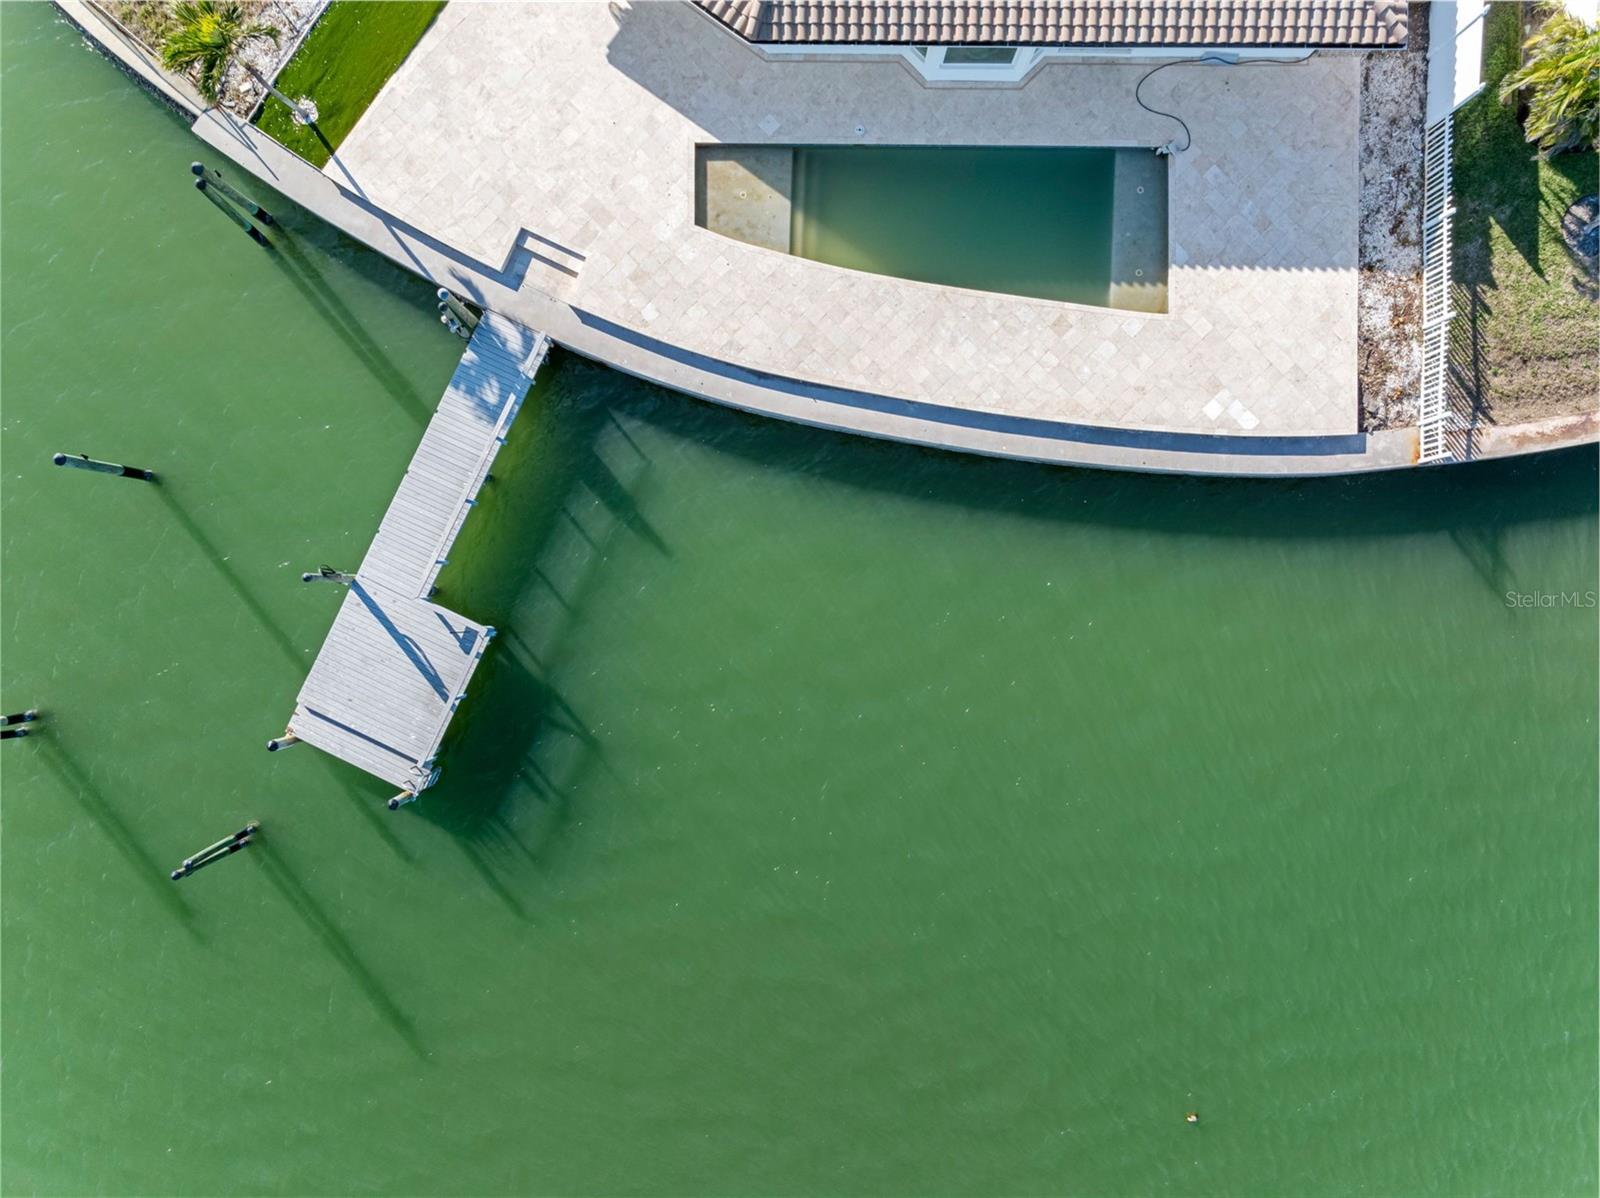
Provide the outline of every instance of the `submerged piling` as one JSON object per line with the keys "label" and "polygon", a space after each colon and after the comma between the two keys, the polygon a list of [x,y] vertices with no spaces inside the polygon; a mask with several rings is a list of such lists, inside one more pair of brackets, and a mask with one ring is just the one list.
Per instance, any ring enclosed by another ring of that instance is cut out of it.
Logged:
{"label": "submerged piling", "polygon": [[207,866],[248,846],[251,842],[251,838],[247,837],[230,843],[222,849],[196,861],[193,865],[187,866],[171,872],[171,880],[176,881],[188,876]]}
{"label": "submerged piling", "polygon": [[93,459],[83,454],[70,455],[58,452],[52,456],[52,461],[55,466],[67,467],[149,481],[154,481],[156,476],[153,470]]}
{"label": "submerged piling", "polygon": [[244,214],[236,210],[212,191],[204,178],[196,178],[195,185],[214,205],[258,244],[265,248],[271,248],[271,243]]}
{"label": "submerged piling", "polygon": [[253,821],[229,836],[217,841],[184,860],[182,864],[184,868],[193,867],[197,862],[238,841],[246,838],[259,829],[259,822]]}
{"label": "submerged piling", "polygon": [[25,727],[19,728],[0,728],[0,740],[19,739],[29,736],[29,729]]}
{"label": "submerged piling", "polygon": [[170,874],[171,880],[177,881],[246,847],[252,842],[253,835],[260,827],[258,822],[253,821],[232,835],[217,842],[191,857],[184,860],[181,866]]}
{"label": "submerged piling", "polygon": [[269,226],[276,225],[276,220],[261,205],[226,182],[219,171],[213,168],[208,168],[198,162],[192,162],[190,170],[199,180],[214,187],[226,197],[232,200],[242,208],[250,211],[251,216]]}

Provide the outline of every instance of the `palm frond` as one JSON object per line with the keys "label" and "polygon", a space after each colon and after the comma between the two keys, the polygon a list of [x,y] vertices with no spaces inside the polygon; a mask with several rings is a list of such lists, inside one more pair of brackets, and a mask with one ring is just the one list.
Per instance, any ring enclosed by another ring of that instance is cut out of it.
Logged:
{"label": "palm frond", "polygon": [[218,102],[229,61],[250,43],[263,39],[278,43],[278,29],[264,23],[246,24],[243,11],[239,4],[230,0],[181,0],[173,8],[174,29],[161,46],[162,64],[169,70],[193,73],[202,96],[210,103]]}
{"label": "palm frond", "polygon": [[1524,64],[1501,80],[1500,99],[1510,104],[1527,91],[1529,108],[1524,130],[1528,141],[1537,143],[1545,157],[1584,145],[1600,146],[1600,23],[1591,26],[1564,10],[1551,16],[1525,44],[1528,57]]}

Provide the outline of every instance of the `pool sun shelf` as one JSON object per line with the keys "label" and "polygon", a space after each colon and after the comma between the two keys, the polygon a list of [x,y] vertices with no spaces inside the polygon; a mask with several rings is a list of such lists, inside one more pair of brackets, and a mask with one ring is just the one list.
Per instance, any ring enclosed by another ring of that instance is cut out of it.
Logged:
{"label": "pool sun shelf", "polygon": [[486,312],[472,337],[360,567],[354,575],[325,642],[300,690],[286,736],[271,746],[302,740],[400,788],[390,807],[411,800],[438,777],[437,754],[452,717],[495,630],[430,602],[428,597],[551,344],[547,336],[500,315]]}

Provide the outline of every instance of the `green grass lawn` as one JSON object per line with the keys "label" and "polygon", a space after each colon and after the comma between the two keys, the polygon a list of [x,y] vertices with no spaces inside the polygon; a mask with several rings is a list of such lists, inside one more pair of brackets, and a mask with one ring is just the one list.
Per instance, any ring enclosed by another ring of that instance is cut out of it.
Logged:
{"label": "green grass lawn", "polygon": [[1477,404],[1497,424],[1595,409],[1595,353],[1600,331],[1600,308],[1589,298],[1595,283],[1564,244],[1560,220],[1573,201],[1600,190],[1600,161],[1594,151],[1563,154],[1545,163],[1537,160],[1535,147],[1526,141],[1514,107],[1498,100],[1499,81],[1520,62],[1522,4],[1494,3],[1485,28],[1485,89],[1456,114],[1454,190],[1456,209],[1453,269],[1458,315],[1453,329],[1452,375],[1464,401]]}
{"label": "green grass lawn", "polygon": [[444,0],[333,0],[276,80],[275,87],[292,99],[310,96],[320,112],[317,123],[328,144],[322,143],[310,129],[295,124],[286,106],[269,96],[256,122],[260,128],[313,163],[322,166],[360,118],[382,87],[415,46],[444,4]]}

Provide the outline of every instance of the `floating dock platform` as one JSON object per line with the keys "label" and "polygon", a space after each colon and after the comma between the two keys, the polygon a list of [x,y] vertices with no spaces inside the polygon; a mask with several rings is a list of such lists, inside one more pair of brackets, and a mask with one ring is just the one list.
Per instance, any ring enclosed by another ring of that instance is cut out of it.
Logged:
{"label": "floating dock platform", "polygon": [[428,601],[438,575],[551,345],[547,335],[488,311],[480,321],[360,567],[352,579],[332,627],[297,698],[285,737],[271,746],[302,740],[400,788],[390,807],[412,800],[439,775],[436,758],[451,719],[495,630]]}

